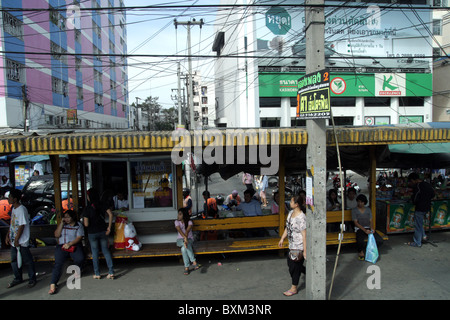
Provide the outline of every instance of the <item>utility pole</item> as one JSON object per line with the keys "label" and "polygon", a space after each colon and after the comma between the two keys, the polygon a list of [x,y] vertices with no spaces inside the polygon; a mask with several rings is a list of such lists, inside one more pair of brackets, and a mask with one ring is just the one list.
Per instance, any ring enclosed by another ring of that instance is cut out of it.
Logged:
{"label": "utility pole", "polygon": [[27,115],[29,102],[26,91],[26,86],[24,85],[22,85],[22,89],[23,107],[23,114],[24,128],[24,132],[28,132],[28,128],[27,124],[28,120]]}
{"label": "utility pole", "polygon": [[183,123],[182,118],[182,113],[181,94],[181,66],[179,61],[177,70],[178,80],[177,96],[178,104],[178,123],[180,127],[181,127]]}
{"label": "utility pole", "polygon": [[[307,169],[312,173],[314,193],[313,196],[314,212],[308,209],[307,216],[307,244],[306,257],[307,261],[306,276],[306,298],[310,300],[326,300],[326,130],[325,123],[326,119],[312,119],[307,121],[307,132],[308,136],[307,153]],[[312,73],[321,70],[325,68],[324,42],[324,0],[306,0],[305,14],[306,42],[306,74]],[[307,6],[309,5],[319,5],[317,6]]]}
{"label": "utility pole", "polygon": [[197,21],[194,19],[191,20],[193,21],[179,22],[174,18],[174,22],[176,29],[178,25],[187,25],[188,49],[188,71],[189,75],[188,93],[188,97],[190,116],[190,130],[195,129],[194,115],[193,96],[193,88],[192,69],[192,65],[191,42],[191,34],[190,29],[192,25],[200,25],[200,29],[204,23],[203,19],[200,19],[200,21]]}
{"label": "utility pole", "polygon": [[141,98],[137,97],[136,98],[136,113],[135,122],[136,120],[137,127],[136,131],[140,131],[139,124],[139,113],[138,100],[142,100]]}

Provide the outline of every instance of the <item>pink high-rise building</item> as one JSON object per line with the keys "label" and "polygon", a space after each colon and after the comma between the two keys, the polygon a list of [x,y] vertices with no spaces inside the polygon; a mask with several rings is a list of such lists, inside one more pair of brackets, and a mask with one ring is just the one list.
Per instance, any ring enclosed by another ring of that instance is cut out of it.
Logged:
{"label": "pink high-rise building", "polygon": [[31,1],[19,0],[0,0],[1,14],[0,68],[3,72],[0,78],[0,128],[21,129],[25,122],[30,130],[52,128],[129,128],[128,113],[129,109],[126,52],[126,19],[123,0],[35,0]]}

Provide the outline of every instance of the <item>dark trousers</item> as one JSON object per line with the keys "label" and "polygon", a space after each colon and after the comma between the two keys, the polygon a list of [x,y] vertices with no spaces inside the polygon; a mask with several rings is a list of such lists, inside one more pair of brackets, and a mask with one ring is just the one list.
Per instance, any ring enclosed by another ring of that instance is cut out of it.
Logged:
{"label": "dark trousers", "polygon": [[77,265],[81,270],[84,260],[84,254],[83,247],[78,243],[74,252],[68,252],[61,249],[63,245],[57,245],[55,251],[55,262],[54,267],[52,273],[52,277],[51,284],[57,284],[60,278],[62,273],[62,269],[66,260],[70,257],[73,261],[75,265]]}
{"label": "dark trousers", "polygon": [[[363,230],[359,229],[356,232],[356,238],[357,252],[361,252],[362,251],[364,252],[367,245],[365,241],[367,240],[368,236]],[[373,233],[378,248],[383,244],[383,240],[380,235],[376,232]]]}
{"label": "dark trousers", "polygon": [[[36,281],[36,277],[35,266],[32,254],[31,253],[29,247],[20,246],[20,252],[22,259],[22,266],[27,265],[28,270],[29,282]],[[11,265],[13,270],[14,276],[14,281],[23,282],[22,267],[19,268],[17,262],[17,250],[15,247],[11,247]]]}
{"label": "dark trousers", "polygon": [[297,286],[298,286],[301,273],[305,273],[306,275],[306,269],[304,265],[304,260],[302,256],[302,259],[298,261],[294,261],[290,258],[288,253],[287,262],[292,281],[292,285]]}

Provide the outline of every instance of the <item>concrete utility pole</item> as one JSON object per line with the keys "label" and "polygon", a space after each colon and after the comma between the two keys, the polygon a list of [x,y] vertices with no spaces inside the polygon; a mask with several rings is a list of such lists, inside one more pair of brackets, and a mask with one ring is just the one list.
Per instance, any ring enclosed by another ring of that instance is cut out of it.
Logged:
{"label": "concrete utility pole", "polygon": [[[306,284],[306,298],[312,300],[326,300],[326,129],[325,124],[326,119],[313,119],[307,121],[308,144],[307,147],[307,169],[311,171],[313,179],[314,194],[313,195],[314,211],[308,210],[307,215],[307,244],[306,257],[307,261]],[[313,7],[308,7],[308,5],[323,5],[325,0],[306,0],[305,16],[306,40],[306,74],[315,72],[324,69],[325,65],[324,44],[324,27],[325,23],[323,6]]]}
{"label": "concrete utility pole", "polygon": [[28,132],[28,124],[27,126],[28,119],[27,115],[29,102],[26,91],[26,86],[24,85],[22,85],[22,89],[23,107],[23,114],[24,128],[24,132]]}
{"label": "concrete utility pole", "polygon": [[138,102],[139,104],[138,100],[142,100],[141,98],[137,97],[136,98],[136,105],[135,107],[136,111],[136,115],[135,119],[137,126],[137,127],[136,131],[140,131],[139,122],[139,111]]}
{"label": "concrete utility pole", "polygon": [[174,18],[174,22],[176,29],[178,25],[187,25],[188,49],[188,71],[189,75],[188,95],[188,99],[190,115],[190,130],[195,129],[194,121],[194,116],[193,95],[193,90],[192,67],[191,44],[191,34],[190,29],[192,25],[200,25],[200,29],[204,23],[202,18],[199,22],[192,18],[192,21],[183,22],[179,22]]}

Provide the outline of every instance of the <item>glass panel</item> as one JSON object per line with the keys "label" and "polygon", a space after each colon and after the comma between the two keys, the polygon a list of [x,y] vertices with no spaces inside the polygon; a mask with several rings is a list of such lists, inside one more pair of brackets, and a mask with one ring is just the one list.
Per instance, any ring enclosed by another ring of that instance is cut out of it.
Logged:
{"label": "glass panel", "polygon": [[138,209],[156,207],[173,207],[174,202],[173,197],[172,165],[170,160],[161,160],[157,161],[130,161],[132,188],[132,201],[134,209]]}

